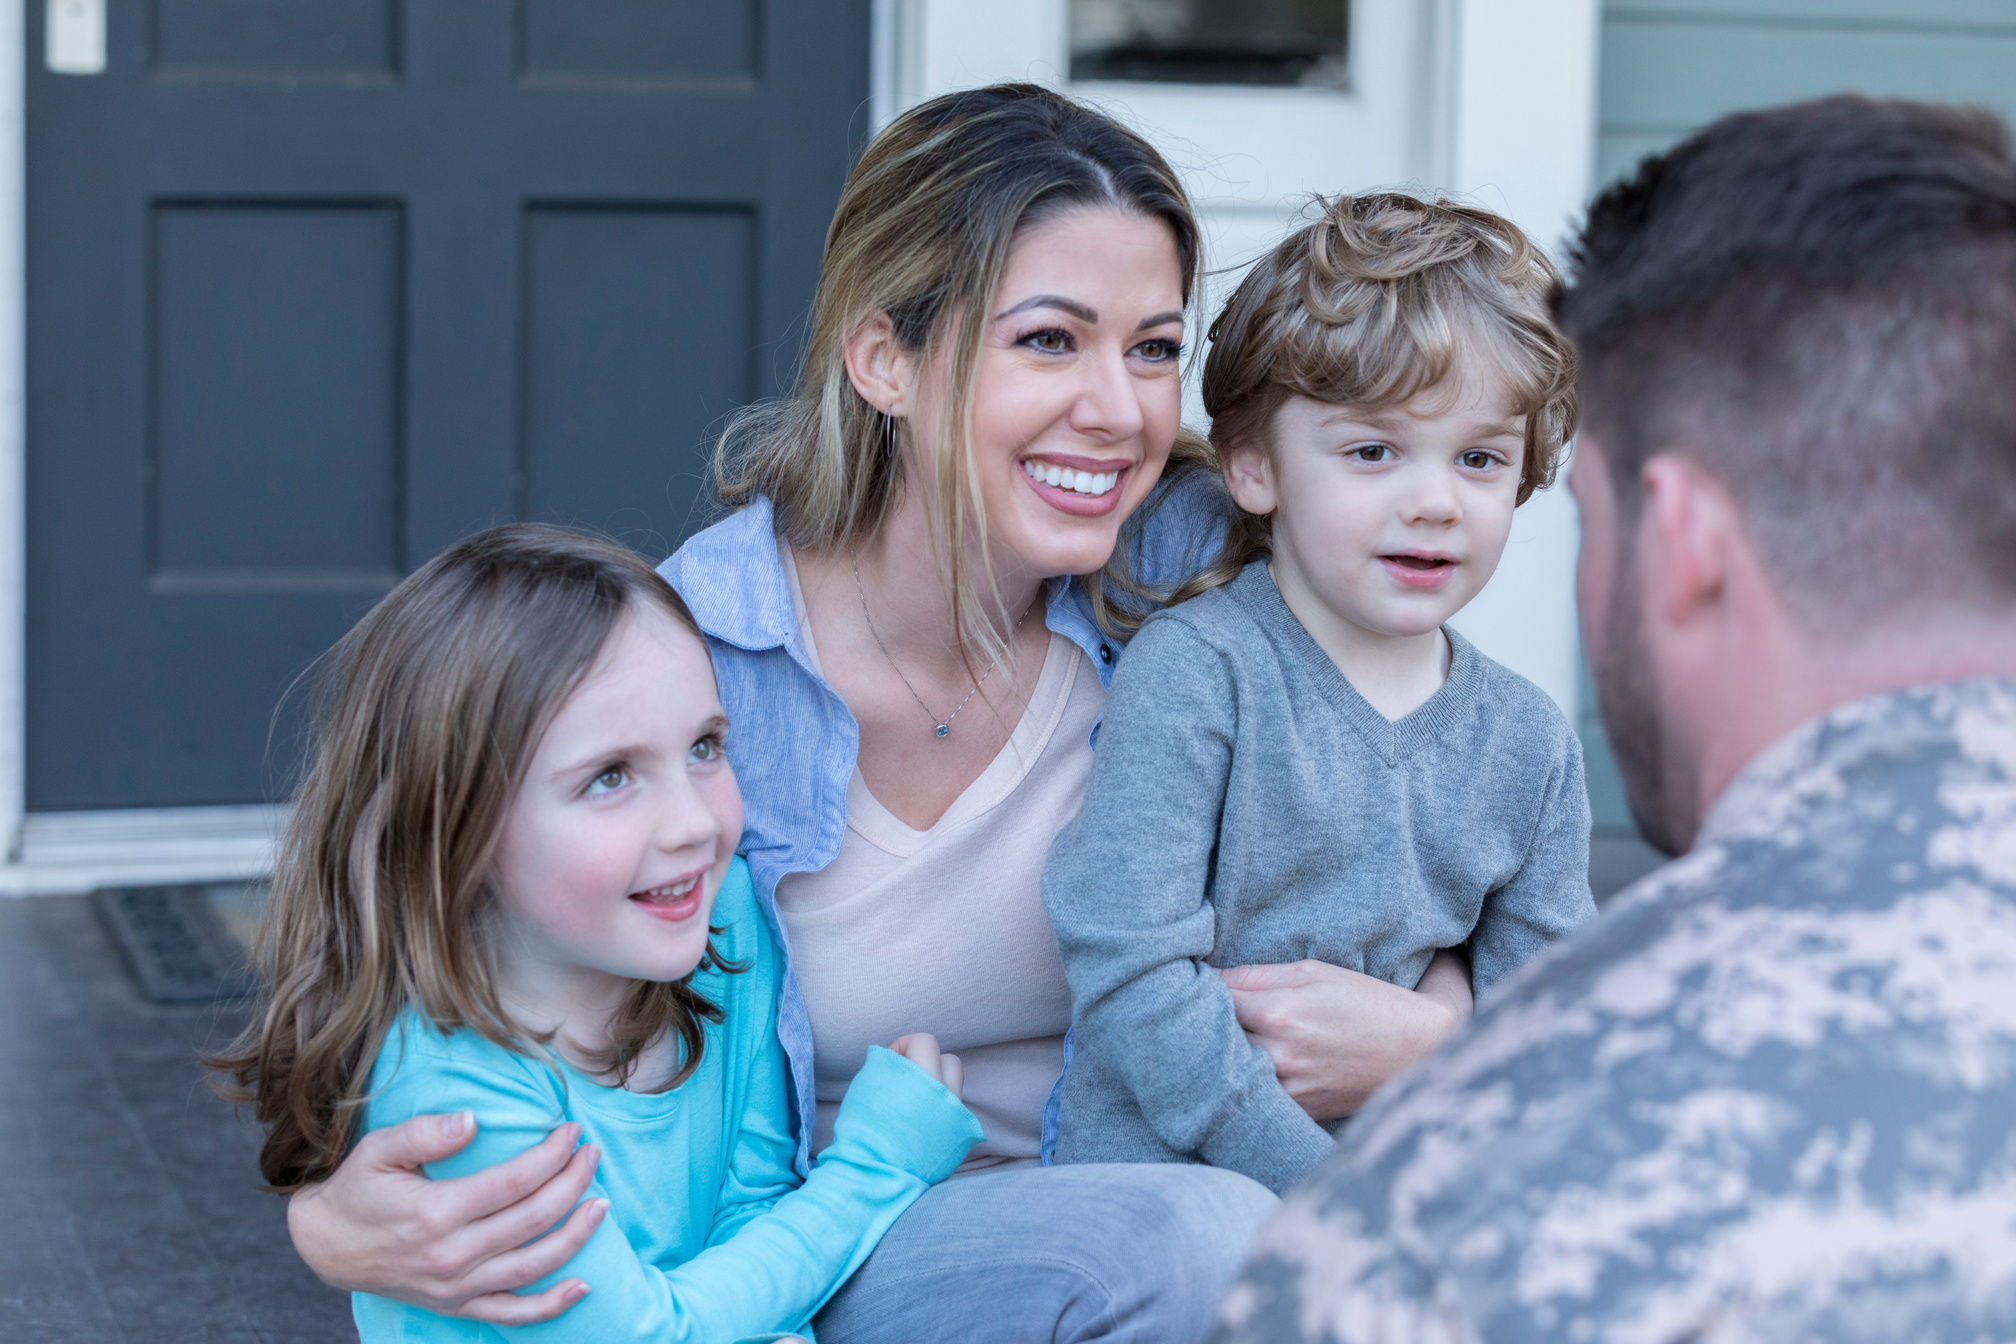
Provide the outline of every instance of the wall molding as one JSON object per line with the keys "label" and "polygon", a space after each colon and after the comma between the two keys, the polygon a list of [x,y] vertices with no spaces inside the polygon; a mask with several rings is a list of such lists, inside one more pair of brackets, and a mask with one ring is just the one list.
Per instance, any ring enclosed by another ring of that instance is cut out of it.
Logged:
{"label": "wall molding", "polygon": [[288,808],[256,805],[41,813],[29,813],[22,819],[19,854],[0,869],[0,897],[80,894],[100,887],[247,880],[269,875]]}

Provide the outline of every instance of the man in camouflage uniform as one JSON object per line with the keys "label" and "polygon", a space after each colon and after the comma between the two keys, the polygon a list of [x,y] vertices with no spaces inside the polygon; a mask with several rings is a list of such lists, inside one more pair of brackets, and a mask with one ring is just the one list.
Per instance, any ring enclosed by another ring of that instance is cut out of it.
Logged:
{"label": "man in camouflage uniform", "polygon": [[2016,180],[2002,127],[1983,116],[1917,105],[1839,99],[1723,120],[1644,168],[1594,205],[1559,312],[1584,351],[1585,430],[1572,471],[1586,526],[1580,587],[1586,640],[1609,732],[1642,829],[1668,852],[1689,851],[1509,982],[1446,1049],[1379,1096],[1270,1226],[1220,1315],[1222,1341],[1963,1341],[2016,1339]]}

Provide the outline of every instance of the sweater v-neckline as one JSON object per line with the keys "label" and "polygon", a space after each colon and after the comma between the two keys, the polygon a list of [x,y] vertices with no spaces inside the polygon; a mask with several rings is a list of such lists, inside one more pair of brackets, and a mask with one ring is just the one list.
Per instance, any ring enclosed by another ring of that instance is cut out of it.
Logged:
{"label": "sweater v-neckline", "polygon": [[1265,559],[1251,563],[1232,584],[1245,608],[1280,642],[1285,655],[1304,665],[1333,705],[1389,767],[1442,735],[1466,714],[1479,693],[1481,679],[1480,656],[1471,644],[1447,624],[1440,628],[1450,647],[1450,667],[1443,683],[1426,701],[1396,720],[1387,718],[1353,685],[1284,601],[1268,570]]}

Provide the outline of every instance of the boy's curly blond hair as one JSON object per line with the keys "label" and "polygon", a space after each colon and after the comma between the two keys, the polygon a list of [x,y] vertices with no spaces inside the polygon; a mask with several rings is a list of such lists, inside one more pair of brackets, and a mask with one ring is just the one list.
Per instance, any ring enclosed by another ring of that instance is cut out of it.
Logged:
{"label": "boy's curly blond hair", "polygon": [[[1392,192],[1335,198],[1318,219],[1289,236],[1255,264],[1212,325],[1202,390],[1216,452],[1260,443],[1278,408],[1292,395],[1371,411],[1401,405],[1446,383],[1463,362],[1486,361],[1500,375],[1526,425],[1518,503],[1552,482],[1576,421],[1574,346],[1552,321],[1547,303],[1560,278],[1553,265],[1512,222],[1480,208]],[[1267,519],[1242,517],[1224,559],[1225,576],[1269,549]]]}

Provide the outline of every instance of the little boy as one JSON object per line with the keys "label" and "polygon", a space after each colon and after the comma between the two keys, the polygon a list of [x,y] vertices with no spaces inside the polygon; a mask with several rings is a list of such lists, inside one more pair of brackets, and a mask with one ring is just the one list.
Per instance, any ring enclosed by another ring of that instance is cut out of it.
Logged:
{"label": "little boy", "polygon": [[1061,1084],[1055,1161],[1196,1161],[1239,1171],[1283,1192],[1327,1154],[1342,1118],[1312,1119],[1281,1087],[1269,1057],[1243,1034],[1220,968],[1316,959],[1413,989],[1437,950],[1466,945],[1476,994],[1594,913],[1587,872],[1590,821],[1578,740],[1550,699],[1444,626],[1493,574],[1519,503],[1552,478],[1573,420],[1574,352],[1546,315],[1553,268],[1511,223],[1478,209],[1387,194],[1340,199],[1256,265],[1215,323],[1203,391],[1226,484],[1239,509],[1220,585],[1147,621],[1116,673],[1083,808],[1053,845],[1042,885],[1074,996],[1070,1063]]}

